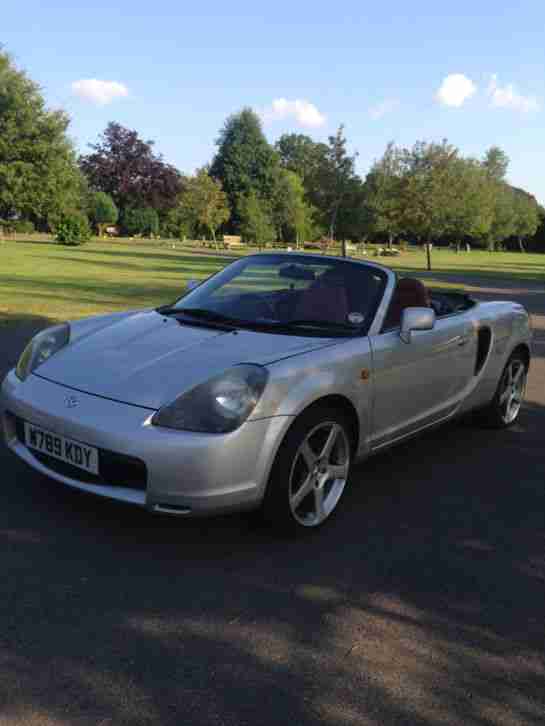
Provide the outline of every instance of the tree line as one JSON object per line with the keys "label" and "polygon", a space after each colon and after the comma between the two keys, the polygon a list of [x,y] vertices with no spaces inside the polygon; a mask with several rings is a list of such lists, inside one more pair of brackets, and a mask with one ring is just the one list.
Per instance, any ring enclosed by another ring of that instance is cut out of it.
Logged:
{"label": "tree line", "polygon": [[193,175],[184,175],[155,152],[153,141],[141,139],[137,132],[112,121],[88,153],[78,156],[68,134],[69,119],[64,112],[47,109],[39,87],[14,65],[7,53],[0,52],[0,225],[20,231],[53,231],[62,242],[78,241],[113,226],[124,234],[189,238],[206,237],[215,242],[220,234],[239,234],[243,240],[262,246],[279,241],[299,246],[306,241],[325,240],[377,241],[391,246],[402,241],[474,246],[494,250],[512,248],[545,251],[545,211],[530,194],[507,183],[508,157],[494,145],[479,159],[465,157],[452,144],[420,141],[405,149],[391,142],[364,178],[356,173],[356,154],[350,154],[343,125],[324,143],[303,134],[283,134],[273,146],[266,140],[259,116],[249,107],[228,117],[216,141],[217,150],[211,162]]}

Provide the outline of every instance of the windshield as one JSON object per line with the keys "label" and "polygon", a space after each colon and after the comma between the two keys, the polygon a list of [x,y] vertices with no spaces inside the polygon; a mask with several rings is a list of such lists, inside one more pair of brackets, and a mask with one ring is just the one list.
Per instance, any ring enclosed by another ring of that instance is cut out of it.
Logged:
{"label": "windshield", "polygon": [[370,265],[304,254],[296,255],[263,254],[244,257],[231,264],[179,300],[168,309],[168,313],[192,319],[249,328],[265,329],[272,332],[302,335],[355,335],[365,333],[372,321],[386,285],[386,273]]}

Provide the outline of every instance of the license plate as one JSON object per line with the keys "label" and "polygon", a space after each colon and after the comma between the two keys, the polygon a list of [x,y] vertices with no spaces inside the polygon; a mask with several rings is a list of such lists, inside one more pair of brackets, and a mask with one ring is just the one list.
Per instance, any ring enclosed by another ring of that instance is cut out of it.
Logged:
{"label": "license plate", "polygon": [[27,448],[35,450],[93,474],[98,475],[98,449],[73,440],[46,430],[25,421],[25,440]]}

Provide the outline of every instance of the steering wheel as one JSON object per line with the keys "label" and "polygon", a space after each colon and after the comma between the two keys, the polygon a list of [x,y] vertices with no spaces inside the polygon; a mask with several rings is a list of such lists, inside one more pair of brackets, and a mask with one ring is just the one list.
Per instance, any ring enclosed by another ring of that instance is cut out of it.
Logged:
{"label": "steering wheel", "polygon": [[276,311],[272,303],[257,294],[249,294],[244,296],[244,302],[242,306],[245,309],[247,305],[251,310],[252,314],[258,317],[272,318],[276,320],[277,316]]}

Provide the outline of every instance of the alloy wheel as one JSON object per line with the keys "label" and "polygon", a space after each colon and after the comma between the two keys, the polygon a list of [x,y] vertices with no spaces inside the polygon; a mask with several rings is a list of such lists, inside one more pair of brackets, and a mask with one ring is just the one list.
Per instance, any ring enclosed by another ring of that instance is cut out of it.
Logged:
{"label": "alloy wheel", "polygon": [[350,446],[346,432],[340,424],[335,422],[322,422],[309,432],[297,450],[291,470],[289,486],[289,502],[293,517],[304,527],[314,527],[320,525],[333,511],[337,505],[346,486],[350,463]]}
{"label": "alloy wheel", "polygon": [[526,367],[523,361],[518,358],[513,358],[508,364],[504,372],[501,385],[499,399],[499,405],[502,418],[505,424],[510,424],[516,419],[520,411],[526,387],[527,371]]}

